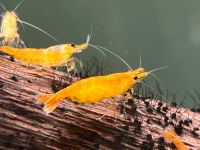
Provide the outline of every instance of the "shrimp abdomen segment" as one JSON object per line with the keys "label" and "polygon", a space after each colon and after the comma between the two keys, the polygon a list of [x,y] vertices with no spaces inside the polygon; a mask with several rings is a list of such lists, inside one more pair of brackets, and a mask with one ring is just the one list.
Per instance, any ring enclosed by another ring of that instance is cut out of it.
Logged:
{"label": "shrimp abdomen segment", "polygon": [[[85,103],[92,103],[97,102],[104,98],[112,96],[115,96],[124,92],[129,89],[132,85],[133,83],[133,79],[130,77],[129,77],[127,73],[123,73],[119,74],[115,74],[104,76],[93,77],[86,79],[80,81],[72,85],[68,88],[69,94],[70,92],[69,98],[73,100]],[[121,77],[124,76],[125,78]]]}
{"label": "shrimp abdomen segment", "polygon": [[64,89],[54,94],[39,94],[37,97],[37,101],[40,102],[44,103],[44,107],[43,109],[45,113],[50,113],[56,108],[60,101],[67,97],[68,97],[68,93],[67,88]]}
{"label": "shrimp abdomen segment", "polygon": [[59,50],[52,50],[41,48],[40,49],[34,48],[15,48],[7,46],[0,46],[0,50],[8,54],[13,56],[17,59],[24,62],[32,64],[39,65],[44,67],[48,67],[60,65],[66,62],[67,58],[68,60],[70,56],[63,51]]}
{"label": "shrimp abdomen segment", "polygon": [[1,45],[0,50],[8,54],[13,56],[17,59],[21,61],[27,62],[29,63],[33,63],[33,64],[37,62],[41,59],[41,55],[39,55],[40,50],[31,48],[17,48],[6,46],[2,46]]}

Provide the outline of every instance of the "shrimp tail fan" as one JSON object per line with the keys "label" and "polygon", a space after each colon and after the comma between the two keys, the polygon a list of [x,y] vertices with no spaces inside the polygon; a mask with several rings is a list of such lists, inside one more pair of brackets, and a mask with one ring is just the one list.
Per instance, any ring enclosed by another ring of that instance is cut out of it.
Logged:
{"label": "shrimp tail fan", "polygon": [[168,127],[163,130],[165,131],[162,131],[162,133],[165,138],[165,139],[172,140],[173,138],[176,134],[173,126],[168,126]]}
{"label": "shrimp tail fan", "polygon": [[41,103],[45,103],[49,98],[53,96],[53,94],[38,94],[37,97],[37,102]]}
{"label": "shrimp tail fan", "polygon": [[162,133],[165,139],[172,141],[176,146],[178,150],[189,150],[188,146],[185,145],[182,140],[176,133],[173,126],[170,126],[166,128]]}
{"label": "shrimp tail fan", "polygon": [[39,94],[37,97],[37,101],[44,104],[44,105],[43,109],[46,114],[48,114],[52,112],[58,105],[61,100],[60,98],[54,96],[54,94]]}

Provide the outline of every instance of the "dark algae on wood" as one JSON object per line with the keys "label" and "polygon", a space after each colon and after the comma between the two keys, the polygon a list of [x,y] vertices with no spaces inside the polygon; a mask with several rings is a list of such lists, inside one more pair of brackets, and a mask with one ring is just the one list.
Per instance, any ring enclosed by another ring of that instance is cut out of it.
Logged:
{"label": "dark algae on wood", "polygon": [[[188,109],[171,105],[171,104],[141,97],[127,93],[127,95],[120,95],[95,104],[81,104],[75,103],[69,100],[62,101],[53,113],[47,115],[42,110],[42,104],[36,103],[36,95],[40,93],[51,93],[51,92],[67,86],[79,79],[74,76],[60,72],[48,70],[22,64],[17,62],[11,61],[4,56],[0,56],[0,149],[67,149],[72,150],[76,149],[87,150],[107,150],[111,149],[116,150],[130,149],[131,150],[146,149],[144,150],[158,149],[162,150],[167,149],[174,149],[173,144],[169,141],[165,141],[161,134],[164,127],[170,124],[174,126],[177,133],[183,140],[185,144],[194,150],[200,149],[200,116],[199,112],[194,113]],[[105,114],[103,118],[100,117]]]}

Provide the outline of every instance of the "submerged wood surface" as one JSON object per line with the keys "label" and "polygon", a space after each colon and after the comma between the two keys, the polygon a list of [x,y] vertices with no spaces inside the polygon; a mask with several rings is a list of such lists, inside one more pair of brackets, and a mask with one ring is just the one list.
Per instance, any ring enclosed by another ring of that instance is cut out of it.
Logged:
{"label": "submerged wood surface", "polygon": [[[192,149],[200,150],[200,140],[198,128],[200,127],[200,114],[191,112],[192,111],[182,108],[178,109],[164,102],[162,108],[168,105],[167,113],[161,110],[161,113],[154,111],[159,101],[153,100],[141,100],[131,97],[126,101],[124,96],[118,96],[113,99],[109,99],[95,104],[77,104],[68,100],[62,101],[58,107],[53,113],[46,115],[42,110],[42,105],[36,103],[36,95],[43,92],[52,93],[52,84],[54,89],[62,84],[61,86],[65,86],[77,80],[78,78],[58,72],[54,72],[30,66],[23,65],[17,62],[13,62],[4,56],[0,56],[0,149],[69,149],[94,150],[99,149],[103,150],[112,149],[116,150],[125,149],[172,149],[173,146],[170,141],[164,142],[160,131],[162,131],[165,123],[170,123],[178,124],[180,118],[185,121],[189,117],[192,121],[192,123],[184,124],[181,136],[186,145],[187,145]],[[170,118],[170,115],[176,111],[176,119],[169,119],[168,121],[164,122],[164,117],[168,116]],[[149,102],[152,107],[152,113],[148,106],[148,113],[147,110],[147,106]],[[104,114],[107,115],[101,119],[97,119]],[[111,104],[107,102],[111,100]]]}

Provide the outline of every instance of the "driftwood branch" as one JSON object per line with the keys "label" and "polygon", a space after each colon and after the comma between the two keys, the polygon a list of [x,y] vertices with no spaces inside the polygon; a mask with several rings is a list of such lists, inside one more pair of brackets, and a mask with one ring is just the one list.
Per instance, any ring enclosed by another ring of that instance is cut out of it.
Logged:
{"label": "driftwood branch", "polygon": [[[173,124],[177,126],[176,130],[180,135],[184,142],[192,149],[200,150],[200,133],[198,129],[200,126],[200,114],[192,112],[184,108],[178,108],[167,103],[149,99],[142,99],[130,95],[126,96],[120,96],[94,104],[78,104],[68,100],[62,101],[58,107],[53,113],[46,115],[42,110],[42,105],[36,103],[36,94],[44,92],[50,93],[66,86],[77,80],[78,78],[59,72],[53,72],[49,70],[44,70],[30,66],[27,66],[17,62],[13,62],[4,56],[0,56],[0,149],[88,149],[112,149],[116,150],[127,149],[170,149],[174,146],[169,141],[165,141],[160,133],[167,124]],[[182,119],[182,126],[178,126]],[[106,115],[103,118],[99,119],[102,115]]]}

